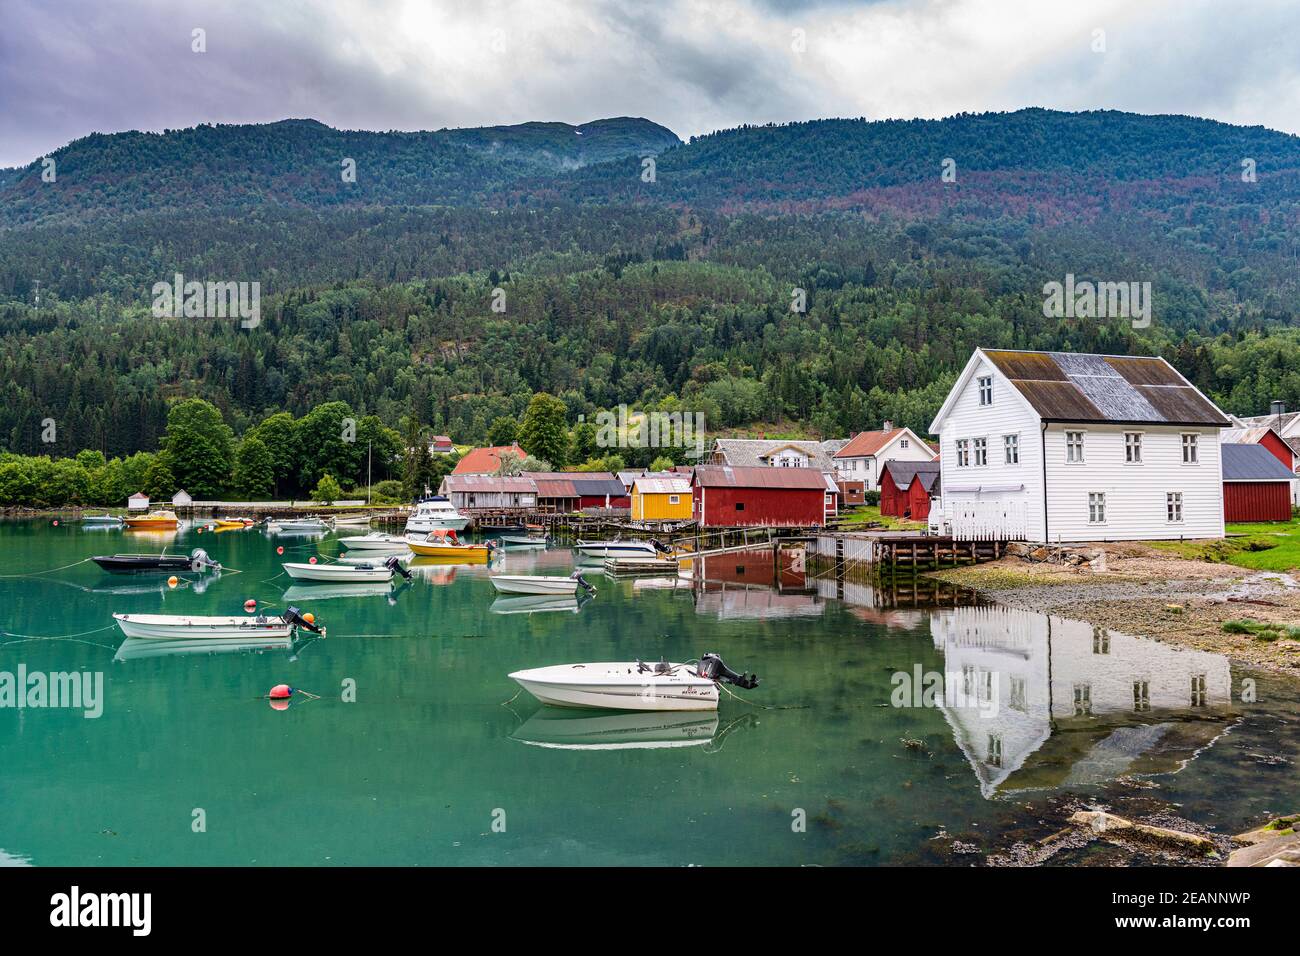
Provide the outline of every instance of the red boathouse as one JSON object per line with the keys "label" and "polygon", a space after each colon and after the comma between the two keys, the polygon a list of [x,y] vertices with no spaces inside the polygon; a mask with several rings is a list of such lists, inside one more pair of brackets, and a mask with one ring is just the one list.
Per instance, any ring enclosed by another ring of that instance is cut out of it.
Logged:
{"label": "red boathouse", "polygon": [[734,467],[723,465],[701,465],[696,468],[692,481],[693,516],[702,528],[718,528],[752,526],[806,528],[823,526],[828,508],[832,505],[834,493],[829,491],[826,476],[819,469],[794,467]]}
{"label": "red boathouse", "polygon": [[1265,444],[1239,444],[1225,443],[1220,446],[1222,458],[1224,517],[1227,522],[1289,521],[1291,516],[1291,485],[1296,477]]}
{"label": "red boathouse", "polygon": [[882,516],[893,516],[919,521],[928,521],[931,497],[939,495],[940,465],[938,460],[927,462],[890,460],[885,463],[880,483],[880,511]]}

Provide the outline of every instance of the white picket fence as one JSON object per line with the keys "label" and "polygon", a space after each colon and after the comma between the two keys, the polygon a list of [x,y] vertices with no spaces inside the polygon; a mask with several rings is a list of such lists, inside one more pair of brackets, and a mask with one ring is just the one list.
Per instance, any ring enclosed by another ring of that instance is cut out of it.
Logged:
{"label": "white picket fence", "polygon": [[950,534],[956,541],[996,541],[1025,540],[1027,536],[1027,509],[1024,500],[1006,500],[1002,499],[945,501],[941,499],[933,502],[930,519],[931,530],[941,534]]}

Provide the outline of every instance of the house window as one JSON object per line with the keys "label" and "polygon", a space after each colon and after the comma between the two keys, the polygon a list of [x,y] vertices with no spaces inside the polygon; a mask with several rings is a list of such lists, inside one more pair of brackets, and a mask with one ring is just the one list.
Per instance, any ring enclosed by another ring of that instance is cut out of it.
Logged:
{"label": "house window", "polygon": [[1146,712],[1150,710],[1150,702],[1149,683],[1145,680],[1135,680],[1133,683],[1133,708],[1135,712]]}
{"label": "house window", "polygon": [[745,510],[745,506],[743,502],[735,502],[735,511],[739,512]]}
{"label": "house window", "polygon": [[1167,521],[1171,523],[1182,522],[1183,518],[1183,494],[1180,492],[1168,492],[1166,496],[1167,516]]}
{"label": "house window", "polygon": [[1005,464],[1019,464],[1019,458],[1018,435],[1003,435],[1004,445],[1004,458]]}
{"label": "house window", "polygon": [[1182,435],[1182,461],[1186,464],[1193,464],[1198,462],[1198,435],[1192,433]]}
{"label": "house window", "polygon": [[956,441],[957,467],[967,467],[970,463],[970,441],[967,439],[960,439]]}
{"label": "house window", "polygon": [[1105,493],[1092,492],[1088,496],[1089,518],[1089,523],[1096,524],[1101,524],[1106,522],[1106,497]]}
{"label": "house window", "polygon": [[1066,461],[1070,463],[1080,463],[1084,461],[1084,433],[1080,431],[1066,431]]}
{"label": "house window", "polygon": [[980,406],[988,406],[992,405],[993,399],[993,381],[991,376],[978,377],[979,403]]}
{"label": "house window", "polygon": [[1205,706],[1207,702],[1207,686],[1206,675],[1196,675],[1191,678],[1191,706],[1195,708]]}
{"label": "house window", "polygon": [[668,503],[671,505],[676,505],[680,504],[680,495],[668,495]]}
{"label": "house window", "polygon": [[986,466],[988,463],[988,443],[986,438],[977,438],[973,440],[974,450],[974,464],[977,466]]}
{"label": "house window", "polygon": [[900,448],[905,449],[909,448],[910,446],[909,440],[905,438],[900,439]]}
{"label": "house window", "polygon": [[1125,433],[1125,459],[1126,463],[1141,463],[1142,459],[1142,434],[1134,432]]}
{"label": "house window", "polygon": [[1076,684],[1073,688],[1073,715],[1077,717],[1090,716],[1092,712],[1091,695],[1091,684]]}

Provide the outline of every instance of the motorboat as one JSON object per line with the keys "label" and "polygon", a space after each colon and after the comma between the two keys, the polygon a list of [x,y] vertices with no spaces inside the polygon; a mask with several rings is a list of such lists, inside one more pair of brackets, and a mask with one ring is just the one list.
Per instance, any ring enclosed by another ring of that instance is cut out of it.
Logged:
{"label": "motorboat", "polygon": [[152,573],[201,572],[209,569],[220,570],[222,565],[210,559],[202,549],[196,549],[188,556],[181,554],[122,554],[95,556],[91,559],[103,570],[117,574]]}
{"label": "motorboat", "polygon": [[602,662],[557,665],[513,672],[509,676],[540,701],[554,706],[639,711],[708,711],[717,709],[720,683],[728,683],[747,689],[759,686],[757,676],[732,672],[716,654],[705,653],[697,664],[628,662]]}
{"label": "motorboat", "polygon": [[82,520],[82,525],[88,527],[121,527],[124,523],[122,518],[118,516],[106,514],[100,515],[83,515]]}
{"label": "motorboat", "polygon": [[254,524],[253,520],[248,518],[231,517],[229,518],[220,518],[214,519],[213,525],[216,530],[232,530],[249,527]]}
{"label": "motorboat", "polygon": [[368,527],[371,522],[371,516],[367,514],[338,515],[331,520],[335,528],[348,527]]}
{"label": "motorboat", "polygon": [[719,721],[716,711],[706,713],[690,712],[668,713],[643,712],[603,714],[596,716],[566,708],[542,707],[511,734],[511,738],[525,744],[551,749],[586,750],[660,749],[701,746],[713,740],[718,730]]}
{"label": "motorboat", "polygon": [[606,541],[577,541],[574,547],[578,553],[587,557],[601,559],[631,557],[657,557],[670,551],[656,541],[616,540]]}
{"label": "motorboat", "polygon": [[499,537],[503,545],[512,548],[546,548],[549,542],[547,538],[543,535],[504,534]]}
{"label": "motorboat", "polygon": [[268,529],[274,532],[323,532],[329,530],[328,524],[321,518],[314,516],[307,517],[278,519],[268,524]]}
{"label": "motorboat", "polygon": [[214,643],[231,642],[245,643],[249,641],[292,637],[300,627],[317,634],[325,634],[324,629],[302,615],[297,607],[289,607],[279,617],[263,615],[239,617],[113,613],[114,617],[123,633],[129,638],[156,640],[184,639],[189,640],[200,639]]}
{"label": "motorboat", "polygon": [[424,537],[408,534],[405,539],[406,547],[416,555],[428,557],[445,557],[473,561],[488,561],[496,547],[490,542],[482,544],[462,543],[453,538],[430,535]]}
{"label": "motorboat", "polygon": [[179,519],[173,511],[159,510],[150,512],[144,516],[126,517],[123,521],[127,528],[136,529],[157,530],[176,529],[179,525]]}
{"label": "motorboat", "polygon": [[290,577],[299,580],[329,583],[338,582],[389,582],[395,573],[409,579],[410,575],[400,564],[395,556],[391,556],[384,562],[357,564],[293,563],[284,563],[283,568]]}
{"label": "motorboat", "polygon": [[575,595],[580,587],[589,593],[594,593],[596,589],[584,579],[580,571],[575,571],[569,576],[542,575],[510,575],[502,574],[492,575],[489,579],[498,592],[510,594],[551,595]]}
{"label": "motorboat", "polygon": [[463,531],[471,519],[457,511],[445,496],[433,496],[417,502],[415,510],[408,518],[405,528],[406,533],[425,533],[442,530]]}
{"label": "motorboat", "polygon": [[343,537],[338,539],[340,545],[353,550],[407,550],[407,537],[380,532],[373,532],[368,535]]}
{"label": "motorboat", "polygon": [[497,597],[489,607],[491,613],[503,615],[540,613],[545,612],[564,612],[578,614],[587,601],[585,595],[565,595],[522,595]]}

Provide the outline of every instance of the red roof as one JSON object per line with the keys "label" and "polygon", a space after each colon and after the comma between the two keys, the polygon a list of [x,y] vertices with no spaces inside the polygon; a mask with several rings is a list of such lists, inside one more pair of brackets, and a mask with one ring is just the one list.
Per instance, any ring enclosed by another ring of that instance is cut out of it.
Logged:
{"label": "red roof", "polygon": [[449,436],[434,436],[434,443],[438,445],[451,445],[452,442]]}
{"label": "red roof", "polygon": [[508,446],[487,447],[473,449],[465,454],[457,463],[452,474],[494,474],[500,466],[500,458],[503,453],[511,452],[522,458],[526,455],[518,445]]}
{"label": "red roof", "polygon": [[834,455],[835,458],[852,458],[872,456],[876,454],[898,435],[907,429],[901,428],[896,428],[888,431],[871,431],[859,433]]}
{"label": "red roof", "polygon": [[820,469],[789,467],[734,467],[722,465],[700,465],[695,470],[694,481],[702,487],[719,486],[758,488],[811,489],[827,491],[826,477]]}

